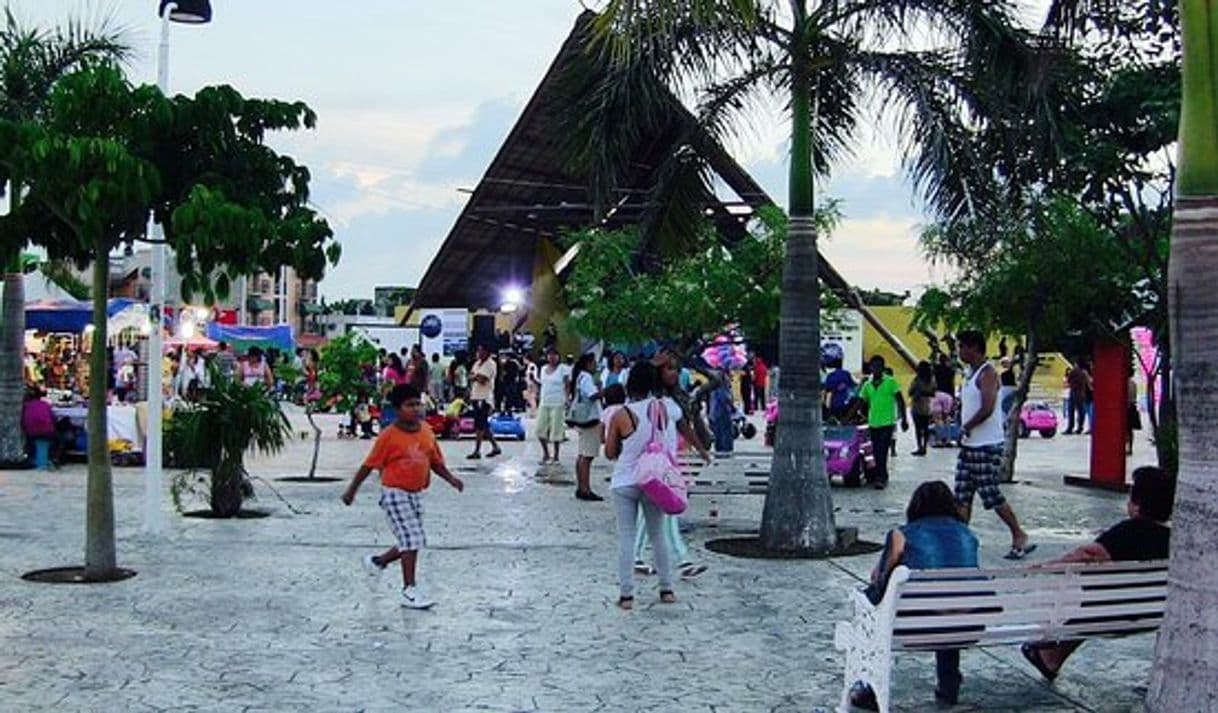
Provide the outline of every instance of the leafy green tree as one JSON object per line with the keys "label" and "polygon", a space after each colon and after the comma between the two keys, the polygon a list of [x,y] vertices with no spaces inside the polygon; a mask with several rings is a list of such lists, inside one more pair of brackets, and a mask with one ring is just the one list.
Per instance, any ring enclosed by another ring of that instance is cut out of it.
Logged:
{"label": "leafy green tree", "polygon": [[[308,208],[308,171],[288,157],[277,154],[263,143],[266,132],[312,126],[315,118],[305,104],[246,99],[230,87],[205,88],[193,97],[166,98],[153,86],[132,87],[115,67],[103,65],[66,76],[57,83],[42,122],[0,121],[0,170],[6,178],[18,175],[28,191],[20,205],[0,221],[0,234],[9,250],[28,234],[54,259],[72,260],[82,267],[92,262],[93,285],[108,284],[108,255],[122,243],[143,237],[150,215],[163,222],[183,283],[183,298],[200,292],[207,301],[227,294],[234,275],[270,272],[287,263],[306,278],[319,279],[340,254],[327,225]],[[84,576],[102,580],[116,569],[111,473],[106,440],[106,291],[98,289],[93,293],[94,327],[89,401],[89,473]],[[27,228],[35,225],[50,227],[35,234]]]}
{"label": "leafy green tree", "polygon": [[[653,261],[646,271],[640,267],[643,237],[637,228],[614,231],[584,231],[568,235],[568,243],[580,245],[579,257],[563,288],[572,311],[572,326],[583,336],[610,342],[647,343],[660,334],[681,354],[693,353],[705,340],[720,334],[727,325],[737,324],[748,339],[768,339],[777,329],[787,221],[781,211],[771,208],[762,210],[748,237],[735,244],[725,245],[712,224],[702,221],[689,241],[687,254]],[[818,229],[828,233],[839,219],[837,205],[831,202],[817,211]]]}
{"label": "leafy green tree", "polygon": [[[1117,239],[1071,198],[1057,197],[1038,207],[1025,221],[1001,225],[971,226],[984,231],[991,250],[963,259],[951,250],[962,238],[945,235],[945,231],[963,229],[961,225],[929,227],[922,236],[923,247],[934,259],[948,262],[960,276],[944,288],[930,289],[921,296],[915,318],[915,325],[923,328],[943,325],[952,329],[975,328],[991,334],[1021,334],[1026,340],[1025,362],[1007,418],[1003,479],[1009,481],[1013,477],[1020,431],[1019,417],[1043,346],[1077,332],[1110,338],[1144,308],[1138,288],[1139,271],[1127,261]],[[1087,280],[1073,279],[1073,275],[1089,275]]]}
{"label": "leafy green tree", "polygon": [[378,349],[367,341],[348,333],[332,339],[320,350],[319,357],[317,386],[320,393],[318,401],[306,403],[306,413],[314,434],[314,448],[308,478],[316,480],[316,469],[320,447],[321,430],[313,419],[316,409],[327,410],[332,408],[341,414],[351,412],[361,391],[368,391],[371,387],[364,377],[364,366],[377,363]]}
{"label": "leafy green tree", "polygon": [[[130,51],[121,33],[106,22],[95,29],[73,19],[59,28],[45,29],[27,26],[18,21],[10,9],[6,7],[0,33],[0,119],[12,121],[37,121],[44,117],[52,88],[60,78],[91,60],[102,59],[122,60]],[[23,240],[30,236],[3,237],[6,250],[0,257],[4,267],[3,322],[0,338],[0,463],[15,464],[25,461],[25,443],[20,421],[23,397],[23,368],[25,321],[24,311],[25,299],[22,258]],[[13,184],[9,186],[9,200],[19,207],[23,194],[20,176],[14,176]],[[37,232],[41,226],[33,225],[28,228]]]}
{"label": "leafy green tree", "polygon": [[[704,124],[716,130],[763,93],[782,97],[791,115],[791,142],[788,211],[791,217],[781,291],[779,351],[782,370],[779,393],[783,416],[778,428],[773,469],[762,519],[761,538],[769,549],[821,553],[833,551],[838,545],[829,483],[824,471],[820,417],[818,253],[813,180],[844,153],[867,106],[866,93],[874,90],[883,101],[903,109],[901,125],[911,175],[925,186],[928,199],[935,203],[944,196],[943,177],[956,175],[947,165],[973,158],[956,150],[956,135],[965,130],[961,112],[971,97],[957,90],[963,62],[993,62],[1019,45],[1019,37],[1009,33],[1013,3],[993,0],[790,0],[712,0],[692,3],[675,0],[609,0],[598,22],[602,52],[610,64],[611,74],[580,109],[586,121],[571,132],[588,137],[585,164],[626,170],[630,140],[657,130],[654,109],[665,104],[674,88],[697,92]],[[677,167],[673,174],[684,178],[670,205],[702,195],[688,189],[692,169]],[[648,78],[657,76],[665,86],[660,94]]]}

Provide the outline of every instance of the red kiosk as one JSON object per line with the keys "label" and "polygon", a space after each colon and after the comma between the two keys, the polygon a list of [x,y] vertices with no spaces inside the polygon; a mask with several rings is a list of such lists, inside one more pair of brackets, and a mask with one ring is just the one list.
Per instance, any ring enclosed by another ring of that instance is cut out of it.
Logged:
{"label": "red kiosk", "polygon": [[1129,367],[1132,357],[1128,345],[1117,342],[1104,341],[1095,343],[1093,369],[1094,413],[1091,429],[1090,477],[1065,476],[1065,484],[1126,492],[1129,486],[1126,481],[1126,437],[1128,425],[1128,399]]}

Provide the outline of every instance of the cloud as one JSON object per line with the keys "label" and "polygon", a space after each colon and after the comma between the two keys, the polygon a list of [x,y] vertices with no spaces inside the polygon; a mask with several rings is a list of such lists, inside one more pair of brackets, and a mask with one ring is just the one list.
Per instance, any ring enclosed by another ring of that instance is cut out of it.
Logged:
{"label": "cloud", "polygon": [[920,286],[940,280],[943,276],[942,271],[932,268],[923,258],[919,250],[918,239],[921,222],[918,218],[880,215],[864,218],[846,218],[830,238],[820,242],[820,249],[827,259],[853,284],[861,288],[878,288],[896,291],[910,290],[916,293]]}

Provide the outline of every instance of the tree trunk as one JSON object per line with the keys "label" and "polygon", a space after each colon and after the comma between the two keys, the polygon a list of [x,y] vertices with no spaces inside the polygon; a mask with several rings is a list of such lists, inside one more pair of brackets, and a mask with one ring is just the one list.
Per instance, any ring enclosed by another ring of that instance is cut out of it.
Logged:
{"label": "tree trunk", "polygon": [[1013,480],[1022,423],[1020,416],[1022,408],[1027,399],[1030,384],[1038,364],[1038,345],[1034,329],[1029,329],[1026,336],[1027,342],[1025,365],[1017,384],[1010,411],[1006,417],[1004,455],[1000,477],[1003,482],[1012,482]]}
{"label": "tree trunk", "polygon": [[[1178,428],[1176,404],[1172,382],[1171,352],[1164,350],[1162,354],[1159,378],[1159,399],[1157,413],[1153,420],[1154,436],[1158,466],[1173,477],[1178,476],[1179,464]],[[1152,403],[1150,411],[1156,411]]]}
{"label": "tree trunk", "polygon": [[232,518],[237,516],[243,503],[243,491],[246,474],[241,457],[233,458],[226,458],[221,459],[211,474],[211,478],[209,503],[212,511],[218,518]]}
{"label": "tree trunk", "polygon": [[322,430],[317,425],[314,420],[314,415],[312,407],[306,407],[306,415],[309,423],[314,432],[314,439],[313,450],[310,468],[308,475],[310,479],[315,478],[320,446],[320,442],[322,435]]}
{"label": "tree trunk", "polygon": [[813,103],[810,78],[806,73],[806,4],[800,0],[792,2],[794,16],[792,39],[792,143],[790,171],[790,221],[782,283],[779,348],[780,379],[778,393],[780,416],[777,426],[771,474],[762,516],[761,539],[768,550],[828,553],[837,547],[837,536],[829,480],[825,471],[821,422],[819,359],[820,349],[820,302],[812,172],[812,151]]}
{"label": "tree trunk", "polygon": [[1169,318],[1172,353],[1173,392],[1183,406],[1177,413],[1179,468],[1165,616],[1156,641],[1155,659],[1147,695],[1147,710],[1153,713],[1214,709],[1218,701],[1218,662],[1212,656],[1218,645],[1218,569],[1211,565],[1218,554],[1218,540],[1213,535],[1213,523],[1218,522],[1218,440],[1212,436],[1213,414],[1218,412],[1218,391],[1213,388],[1218,375],[1218,291],[1214,291],[1213,278],[1218,272],[1218,0],[1180,0],[1182,39],[1182,98],[1177,184],[1168,272]]}
{"label": "tree trunk", "polygon": [[95,580],[106,577],[117,568],[111,466],[108,448],[106,353],[107,327],[107,284],[109,277],[108,251],[100,239],[96,246],[96,256],[93,271],[93,317],[92,348],[90,356],[88,430],[88,463],[85,579]]}
{"label": "tree trunk", "polygon": [[3,332],[0,336],[0,464],[16,465],[26,461],[25,444],[21,421],[24,393],[24,337],[25,327],[24,304],[24,275],[21,269],[20,250],[7,261],[3,292]]}

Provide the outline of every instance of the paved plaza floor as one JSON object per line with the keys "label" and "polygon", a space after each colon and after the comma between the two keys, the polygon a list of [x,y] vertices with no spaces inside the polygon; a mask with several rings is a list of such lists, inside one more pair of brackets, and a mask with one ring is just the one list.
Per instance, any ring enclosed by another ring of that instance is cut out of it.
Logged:
{"label": "paved plaza floor", "polygon": [[[281,456],[251,458],[250,471],[274,485],[283,502],[261,481],[255,506],[272,512],[265,520],[218,521],[182,518],[165,497],[166,533],[158,538],[141,534],[142,469],[116,469],[115,482],[120,563],[139,575],[121,583],[85,586],[30,584],[18,578],[27,570],[82,562],[85,470],[82,464],[49,473],[0,471],[0,711],[674,711],[806,713],[834,709],[842,682],[842,659],[832,646],[833,624],[849,615],[848,596],[874,564],[874,555],[830,561],[773,562],[729,558],[706,551],[707,539],[757,530],[762,496],[720,496],[718,526],[709,527],[707,498],[696,498],[686,521],[690,543],[708,572],[677,587],[677,605],[659,605],[653,578],[641,585],[635,612],[616,609],[614,525],[610,504],[576,502],[572,485],[536,479],[537,443],[506,443],[504,458],[466,462],[469,443],[445,443],[445,452],[468,486],[461,495],[436,478],[427,497],[426,527],[431,545],[421,559],[421,577],[438,603],[430,612],[399,609],[396,571],[377,581],[364,574],[358,559],[391,542],[377,503],[377,484],[370,480],[350,509],[338,502],[344,483],[288,484],[273,478],[305,473],[312,444],[297,441]],[[964,652],[961,711],[1139,711],[1139,689],[1148,679],[1153,634],[1084,645],[1052,687],[1041,681],[1012,647]],[[1123,496],[1063,486],[1062,474],[1086,472],[1086,437],[1025,440],[1017,482],[1005,491],[1045,559],[1072,547],[1123,516]],[[838,522],[875,541],[900,521],[911,490],[925,479],[951,480],[954,451],[913,458],[910,437],[903,434],[888,491],[834,489]],[[933,657],[909,653],[896,657],[895,710],[933,710]],[[348,478],[370,444],[336,438],[328,420],[319,471]],[[980,510],[974,517],[985,566],[1001,566],[1009,537],[995,516]],[[600,462],[595,487],[606,495],[607,464]],[[1139,442],[1137,464],[1153,459],[1151,446]]]}

